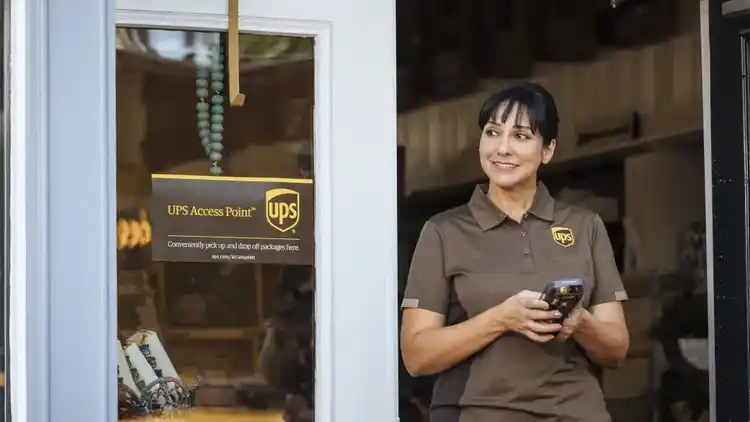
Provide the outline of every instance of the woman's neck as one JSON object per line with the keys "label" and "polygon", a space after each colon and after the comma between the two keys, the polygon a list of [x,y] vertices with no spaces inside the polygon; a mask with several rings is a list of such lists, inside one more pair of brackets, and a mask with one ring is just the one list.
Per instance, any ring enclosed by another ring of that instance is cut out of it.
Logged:
{"label": "woman's neck", "polygon": [[537,187],[536,180],[530,180],[529,182],[524,183],[511,189],[505,189],[491,183],[489,184],[488,196],[495,206],[496,206],[512,219],[519,222],[521,221],[524,215],[531,208],[535,196]]}

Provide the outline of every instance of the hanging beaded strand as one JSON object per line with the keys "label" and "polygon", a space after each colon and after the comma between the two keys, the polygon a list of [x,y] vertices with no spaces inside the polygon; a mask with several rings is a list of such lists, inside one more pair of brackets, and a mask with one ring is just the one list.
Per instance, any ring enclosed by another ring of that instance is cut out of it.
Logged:
{"label": "hanging beaded strand", "polygon": [[222,143],[224,127],[224,99],[223,95],[224,83],[224,53],[222,43],[218,42],[211,55],[211,62],[208,67],[197,64],[196,93],[199,100],[196,107],[197,111],[197,121],[199,137],[207,155],[213,164],[209,171],[216,176],[221,175],[223,171],[219,164],[223,157],[222,152],[224,147]]}

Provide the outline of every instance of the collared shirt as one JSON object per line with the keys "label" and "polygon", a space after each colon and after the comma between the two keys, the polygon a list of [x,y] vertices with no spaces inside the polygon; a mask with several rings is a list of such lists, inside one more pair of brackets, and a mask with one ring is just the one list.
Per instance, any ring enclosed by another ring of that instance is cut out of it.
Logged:
{"label": "collared shirt", "polygon": [[[413,256],[402,308],[420,308],[446,315],[446,325],[453,325],[478,315],[523,290],[542,291],[547,282],[568,277],[582,278],[585,284],[584,308],[603,303],[627,299],[604,224],[599,216],[594,212],[553,199],[544,185],[539,183],[532,205],[520,223],[510,218],[493,204],[487,195],[487,186],[477,186],[469,203],[434,216],[425,224]],[[506,333],[474,356],[440,374],[433,391],[432,422],[485,422],[484,412],[491,412],[487,420],[520,421],[554,421],[609,422],[601,389],[588,361],[573,341],[537,343],[515,333]]]}

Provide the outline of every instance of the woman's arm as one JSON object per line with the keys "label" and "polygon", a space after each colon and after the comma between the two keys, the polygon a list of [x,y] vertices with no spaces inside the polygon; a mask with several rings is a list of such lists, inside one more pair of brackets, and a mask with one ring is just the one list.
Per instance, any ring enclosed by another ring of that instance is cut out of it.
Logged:
{"label": "woman's arm", "polygon": [[445,271],[445,250],[438,227],[429,221],[424,226],[415,250],[410,269],[402,306],[404,310],[401,341],[403,361],[407,370],[411,375],[426,375],[443,371],[468,358],[485,347],[505,332],[515,331],[534,341],[543,342],[551,340],[560,329],[560,325],[544,323],[558,316],[555,311],[546,310],[549,305],[539,299],[540,292],[523,291],[480,314],[457,324],[445,326],[445,317],[449,307],[451,282]]}
{"label": "woman's arm", "polygon": [[581,309],[578,316],[579,320],[573,333],[573,337],[582,347],[591,360],[602,367],[613,368],[619,367],[626,356],[629,345],[629,335],[621,302],[628,299],[614,257],[612,247],[603,222],[598,215],[593,215],[591,236],[592,255],[595,284],[591,297],[590,310]]}
{"label": "woman's arm", "polygon": [[451,282],[446,273],[445,248],[439,228],[434,222],[428,221],[423,228],[413,254],[402,306],[404,310],[401,333],[401,347],[405,367],[411,375],[426,375],[442,371],[467,358],[488,344],[500,335],[501,331],[489,312],[455,325],[445,327],[445,316],[448,311]]}
{"label": "woman's arm", "polygon": [[406,369],[413,376],[434,374],[445,370],[468,358],[475,353],[488,345],[503,333],[504,329],[493,314],[496,308],[492,308],[484,313],[461,323],[450,326],[444,326],[445,317],[441,314],[423,309],[404,309],[401,337],[402,353]]}
{"label": "woman's arm", "polygon": [[590,311],[581,308],[580,321],[572,337],[584,348],[590,360],[603,367],[610,368],[618,368],[625,358],[629,347],[629,336],[621,303],[614,301],[593,306]]}

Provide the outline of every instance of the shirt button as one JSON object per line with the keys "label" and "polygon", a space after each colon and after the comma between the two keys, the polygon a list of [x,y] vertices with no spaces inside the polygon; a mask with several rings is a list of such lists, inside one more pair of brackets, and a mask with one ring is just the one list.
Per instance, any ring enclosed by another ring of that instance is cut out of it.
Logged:
{"label": "shirt button", "polygon": [[525,236],[526,234],[525,230],[524,232],[523,230],[521,233],[521,236]]}
{"label": "shirt button", "polygon": [[530,251],[527,247],[523,252],[528,255],[530,252]]}

